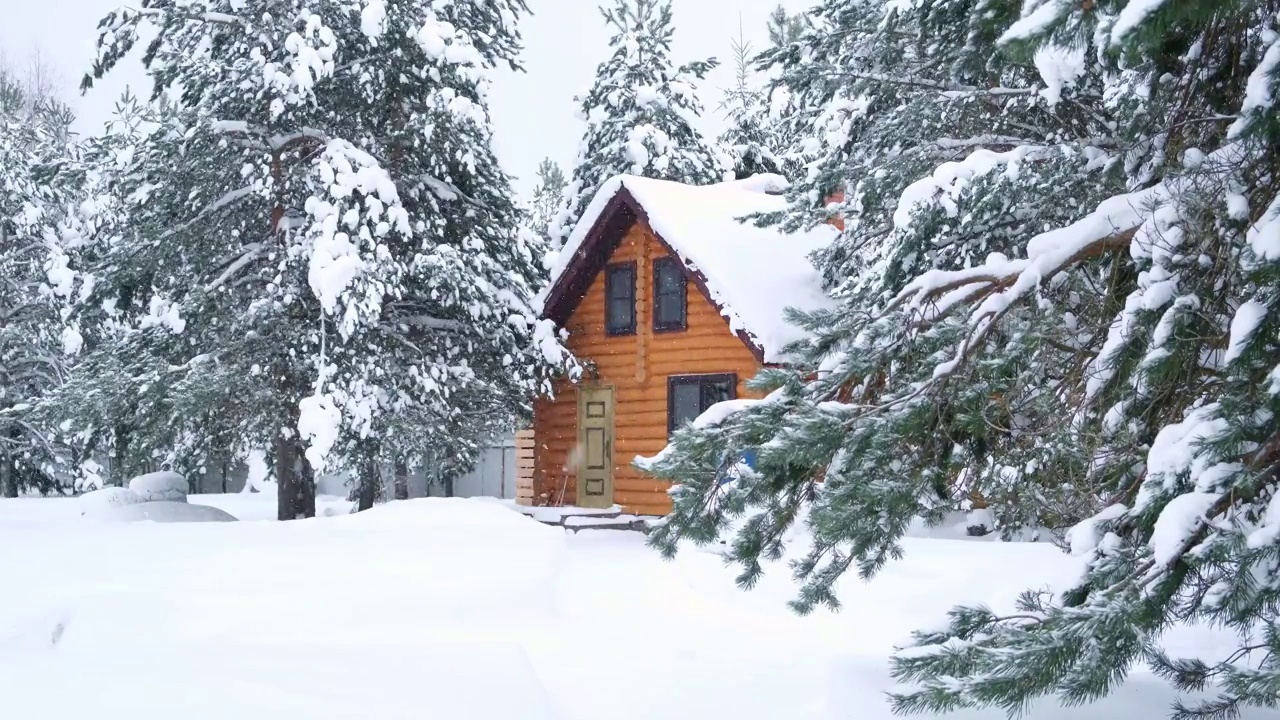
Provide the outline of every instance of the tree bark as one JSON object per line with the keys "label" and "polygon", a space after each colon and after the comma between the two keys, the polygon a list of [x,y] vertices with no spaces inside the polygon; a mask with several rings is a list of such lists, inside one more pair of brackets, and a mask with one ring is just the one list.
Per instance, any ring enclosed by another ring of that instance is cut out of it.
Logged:
{"label": "tree bark", "polygon": [[12,457],[7,451],[0,451],[0,497],[10,498],[14,498],[18,497],[18,492],[16,472]]}
{"label": "tree bark", "polygon": [[[17,498],[19,493],[19,480],[15,457],[4,445],[0,445],[0,496],[7,498]],[[16,443],[19,437],[19,432],[15,426],[7,431],[8,439]]]}
{"label": "tree bark", "polygon": [[382,481],[377,461],[371,459],[366,461],[357,491],[357,512],[362,512],[372,508],[380,494]]}
{"label": "tree bark", "polygon": [[276,439],[276,467],[278,519],[282,521],[315,517],[315,493],[314,472],[305,456],[300,442],[295,436],[286,437],[281,432]]}
{"label": "tree bark", "polygon": [[454,478],[451,474],[450,475],[442,476],[441,480],[444,494],[444,497],[449,498],[454,497]]}
{"label": "tree bark", "polygon": [[107,485],[126,487],[129,478],[127,466],[127,457],[130,435],[128,425],[121,423],[114,426],[111,466]]}
{"label": "tree bark", "polygon": [[397,500],[405,500],[409,498],[408,485],[408,475],[409,473],[407,463],[403,458],[396,461],[394,471],[394,498]]}

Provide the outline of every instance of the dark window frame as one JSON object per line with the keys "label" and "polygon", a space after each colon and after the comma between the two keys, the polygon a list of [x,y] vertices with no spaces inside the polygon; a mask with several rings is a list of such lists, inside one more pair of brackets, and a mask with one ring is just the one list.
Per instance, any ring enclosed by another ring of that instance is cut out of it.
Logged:
{"label": "dark window frame", "polygon": [[[682,262],[677,258],[669,256],[654,259],[652,266],[652,303],[653,331],[658,332],[670,332],[687,330],[688,294],[688,279]],[[669,268],[676,273],[680,283],[680,309],[678,321],[664,322],[659,322],[659,287],[660,289],[659,275],[665,268]]]}
{"label": "dark window frame", "polygon": [[[616,336],[635,335],[637,322],[636,294],[636,281],[637,267],[635,262],[607,264],[604,270],[605,276],[605,330],[607,336]],[[624,326],[614,324],[612,313],[615,281],[615,276],[625,272],[629,277],[629,281],[631,301],[631,308],[629,325]]]}
{"label": "dark window frame", "polygon": [[714,373],[711,374],[670,375],[667,379],[667,417],[668,437],[676,430],[675,419],[675,389],[677,385],[693,384],[699,386],[700,414],[705,411],[711,405],[705,404],[706,396],[706,385],[717,383],[727,382],[730,390],[729,400],[737,399],[737,373]]}

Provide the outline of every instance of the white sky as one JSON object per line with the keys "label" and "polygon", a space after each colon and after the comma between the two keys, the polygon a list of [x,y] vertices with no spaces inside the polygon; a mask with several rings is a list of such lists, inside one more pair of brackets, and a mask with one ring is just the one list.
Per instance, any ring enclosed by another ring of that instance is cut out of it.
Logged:
{"label": "white sky", "polygon": [[[608,36],[594,0],[527,0],[534,15],[526,17],[523,24],[525,74],[502,71],[494,79],[491,98],[497,153],[505,169],[517,177],[517,188],[524,193],[531,189],[537,164],[548,155],[570,172],[582,129],[575,117],[574,96],[588,89],[598,63],[606,57]],[[0,49],[11,63],[21,63],[36,50],[60,74],[66,86],[66,96],[79,115],[78,129],[83,133],[95,132],[111,115],[116,99],[128,86],[144,97],[151,89],[137,60],[125,62],[86,96],[78,96],[78,80],[93,62],[97,20],[122,2],[117,0],[3,0],[5,7],[0,18]],[[765,18],[779,0],[673,0],[675,25],[674,54],[677,64],[713,55],[723,62],[703,86],[703,101],[709,115],[714,115],[720,89],[731,84],[730,43],[737,34],[740,14],[745,37],[758,48],[766,43]],[[809,7],[811,0],[780,0],[792,12]],[[706,132],[717,132],[722,124],[718,117],[707,117]]]}

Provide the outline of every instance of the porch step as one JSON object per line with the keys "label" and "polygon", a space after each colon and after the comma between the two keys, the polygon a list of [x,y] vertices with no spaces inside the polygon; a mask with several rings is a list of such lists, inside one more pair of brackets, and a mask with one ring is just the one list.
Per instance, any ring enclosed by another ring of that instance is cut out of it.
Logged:
{"label": "porch step", "polygon": [[516,507],[520,512],[544,524],[564,528],[568,531],[576,533],[582,530],[621,530],[648,533],[650,522],[659,519],[655,516],[641,516],[622,513],[621,507],[615,505],[610,508],[600,509],[567,506],[557,507],[534,507],[522,506]]}
{"label": "porch step", "polygon": [[563,526],[568,530],[575,533],[584,530],[621,530],[641,532],[647,534],[650,528],[649,522],[656,517],[619,514],[607,516],[569,516],[564,519]]}

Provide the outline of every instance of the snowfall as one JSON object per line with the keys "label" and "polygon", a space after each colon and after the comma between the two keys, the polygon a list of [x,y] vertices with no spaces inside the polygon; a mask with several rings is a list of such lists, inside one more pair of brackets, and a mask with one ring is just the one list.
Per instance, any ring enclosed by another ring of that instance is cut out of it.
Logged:
{"label": "snowfall", "polygon": [[[851,576],[840,586],[845,609],[798,618],[784,606],[796,589],[783,566],[774,567],[754,591],[741,592],[714,548],[688,549],[669,563],[645,546],[641,533],[606,530],[568,531],[536,522],[501,500],[423,499],[390,503],[357,515],[339,498],[321,497],[319,518],[279,524],[270,494],[191,495],[188,503],[221,508],[240,522],[120,522],[84,514],[80,499],[0,499],[0,716],[25,720],[91,717],[146,719],[434,718],[568,720],[890,718],[884,692],[891,687],[887,657],[916,627],[936,625],[954,603],[986,603],[1000,609],[1028,587],[1061,587],[1078,573],[1077,561],[1048,544],[983,542],[933,537],[907,538],[904,557],[867,584]],[[1041,701],[1027,716],[1033,720],[1141,720],[1165,717],[1174,694],[1141,669],[1113,696],[1095,705],[1068,709]],[[1166,637],[1169,650],[1215,656],[1229,646],[1229,640],[1206,629],[1182,629]],[[960,720],[998,720],[1001,711],[954,714]]]}

